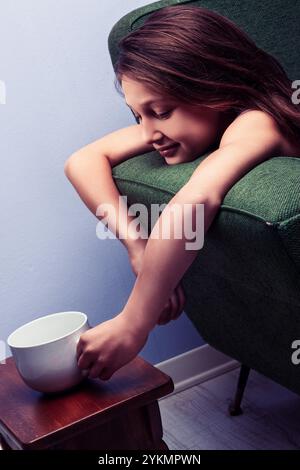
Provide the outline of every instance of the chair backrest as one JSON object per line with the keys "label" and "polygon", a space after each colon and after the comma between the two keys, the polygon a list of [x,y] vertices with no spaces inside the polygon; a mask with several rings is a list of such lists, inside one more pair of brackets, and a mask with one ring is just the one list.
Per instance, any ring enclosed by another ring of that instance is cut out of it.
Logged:
{"label": "chair backrest", "polygon": [[169,5],[188,4],[201,6],[217,12],[233,21],[255,41],[256,45],[274,56],[283,66],[291,80],[300,80],[300,0],[250,0],[246,1],[220,0],[162,0],[134,10],[123,17],[113,26],[108,38],[108,43],[111,60],[114,67],[118,57],[118,43],[121,38],[142,25],[148,16],[156,10]]}

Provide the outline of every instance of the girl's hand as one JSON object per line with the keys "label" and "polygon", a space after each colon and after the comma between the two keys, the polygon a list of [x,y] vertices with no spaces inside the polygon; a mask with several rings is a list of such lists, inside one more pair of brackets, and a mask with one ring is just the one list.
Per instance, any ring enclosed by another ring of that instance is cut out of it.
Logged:
{"label": "girl's hand", "polygon": [[179,283],[173,292],[170,298],[166,304],[157,322],[158,325],[164,325],[171,321],[171,320],[175,320],[180,316],[183,311],[186,300],[185,294],[181,283]]}
{"label": "girl's hand", "polygon": [[146,343],[148,336],[148,332],[135,328],[122,313],[110,320],[106,321],[87,331],[81,335],[77,347],[77,355],[78,367],[81,369],[89,369],[88,377],[93,378],[98,377],[103,380],[107,380],[121,367],[134,359]]}

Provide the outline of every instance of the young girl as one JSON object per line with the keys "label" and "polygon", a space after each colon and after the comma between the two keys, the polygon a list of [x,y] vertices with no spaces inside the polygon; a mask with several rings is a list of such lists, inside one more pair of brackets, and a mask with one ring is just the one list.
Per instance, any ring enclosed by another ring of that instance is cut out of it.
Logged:
{"label": "young girl", "polygon": [[256,46],[254,42],[230,20],[206,8],[178,5],[160,9],[150,16],[143,26],[127,35],[119,44],[120,54],[116,69],[116,86],[123,90],[126,102],[134,114],[138,124],[113,132],[77,151],[66,162],[65,173],[89,209],[97,215],[97,207],[103,203],[109,203],[119,212],[119,193],[112,177],[112,167],[131,157],[157,149],[168,165],[191,162],[206,152],[212,151],[198,166],[188,181],[170,201],[157,222],[169,221],[172,236],[168,239],[153,237],[154,227],[148,239],[135,239],[133,233],[124,233],[125,222],[130,223],[133,219],[123,206],[118,220],[108,226],[126,246],[132,267],[137,277],[133,290],[124,308],[116,317],[89,330],[81,336],[77,349],[78,367],[89,370],[89,376],[107,380],[117,370],[135,357],[143,347],[151,330],[157,324],[163,324],[178,317],[183,310],[185,299],[180,280],[198,254],[198,249],[186,250],[186,237],[174,238],[174,224],[183,224],[182,212],[176,212],[175,220],[167,217],[175,203],[182,207],[188,203],[192,207],[190,215],[194,224],[197,204],[204,204],[204,234],[208,230],[227,192],[246,172],[267,159],[278,156],[300,156],[300,108],[291,100],[294,91],[286,74],[277,60]]}

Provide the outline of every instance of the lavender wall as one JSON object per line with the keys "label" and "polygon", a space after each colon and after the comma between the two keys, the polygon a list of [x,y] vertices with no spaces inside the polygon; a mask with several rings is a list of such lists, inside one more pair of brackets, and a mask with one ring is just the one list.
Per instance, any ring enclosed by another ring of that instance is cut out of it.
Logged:
{"label": "lavender wall", "polygon": [[[107,45],[107,37],[113,25],[128,12],[151,2],[140,0],[62,0],[55,2],[48,0],[2,0],[0,22],[0,105],[1,211],[0,294],[1,307],[0,324],[0,359],[11,354],[5,343],[7,336],[18,326],[40,316],[64,310],[78,310],[86,312],[92,325],[113,317],[122,309],[132,289],[135,277],[131,270],[126,250],[118,240],[100,240],[96,235],[97,218],[89,212],[65,176],[63,167],[66,160],[74,151],[109,132],[133,124],[133,116],[113,87],[114,78]],[[184,313],[177,321],[155,328],[140,355],[155,364],[204,343]]]}

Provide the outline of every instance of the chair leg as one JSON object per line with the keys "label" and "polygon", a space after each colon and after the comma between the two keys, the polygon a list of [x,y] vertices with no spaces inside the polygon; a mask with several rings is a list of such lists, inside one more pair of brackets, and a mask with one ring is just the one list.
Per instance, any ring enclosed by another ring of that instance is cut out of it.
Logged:
{"label": "chair leg", "polygon": [[247,365],[241,364],[240,372],[239,376],[238,383],[235,395],[233,402],[231,402],[228,409],[231,416],[236,416],[240,415],[244,412],[243,411],[240,405],[243,397],[244,392],[247,382],[250,370],[250,369]]}

